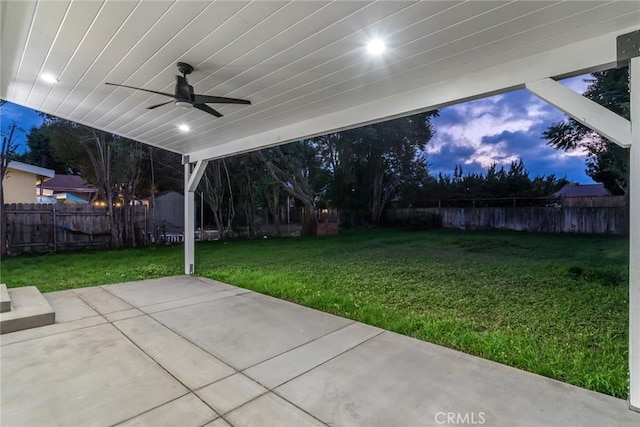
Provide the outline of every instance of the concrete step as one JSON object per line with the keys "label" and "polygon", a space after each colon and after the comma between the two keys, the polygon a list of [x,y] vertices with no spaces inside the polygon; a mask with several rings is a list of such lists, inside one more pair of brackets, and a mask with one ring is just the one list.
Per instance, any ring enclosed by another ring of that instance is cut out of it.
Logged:
{"label": "concrete step", "polygon": [[0,284],[0,313],[2,313],[7,312],[11,310],[11,299],[8,292],[7,288],[5,284]]}
{"label": "concrete step", "polygon": [[11,299],[11,311],[0,313],[0,334],[3,334],[53,324],[55,321],[55,315],[54,311],[48,302],[35,286],[24,287],[8,289],[8,293]]}

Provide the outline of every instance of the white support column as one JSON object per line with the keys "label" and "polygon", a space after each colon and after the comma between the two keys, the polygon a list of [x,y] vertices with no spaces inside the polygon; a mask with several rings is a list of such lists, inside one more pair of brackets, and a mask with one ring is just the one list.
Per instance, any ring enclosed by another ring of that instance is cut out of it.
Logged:
{"label": "white support column", "polygon": [[184,249],[185,261],[184,259],[185,274],[193,274],[195,270],[195,196],[194,191],[190,191],[189,185],[192,174],[191,169],[191,164],[187,161],[184,165],[184,180],[185,184],[184,191],[184,206],[185,210],[184,217]]}
{"label": "white support column", "polygon": [[192,171],[190,160],[185,155],[184,162],[184,217],[184,234],[185,274],[194,274],[195,270],[195,191],[203,175],[209,160],[198,160]]}
{"label": "white support column", "polygon": [[630,59],[630,87],[631,141],[629,171],[630,205],[629,219],[630,229],[629,283],[629,362],[630,382],[629,403],[631,408],[640,412],[640,56]]}

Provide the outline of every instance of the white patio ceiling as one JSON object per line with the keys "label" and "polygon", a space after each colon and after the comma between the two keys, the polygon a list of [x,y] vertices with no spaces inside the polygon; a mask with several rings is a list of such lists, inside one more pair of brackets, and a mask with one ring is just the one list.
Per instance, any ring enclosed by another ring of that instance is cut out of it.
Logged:
{"label": "white patio ceiling", "polygon": [[[615,36],[635,30],[640,26],[640,1],[495,2],[315,1],[294,2],[188,1],[2,1],[0,97],[12,102],[190,156],[190,161],[214,158],[403,115],[522,86],[526,82],[547,77],[560,77],[615,65]],[[173,93],[177,61],[188,62],[197,69],[188,77],[196,93],[251,99],[252,105],[213,105],[226,116],[218,119],[194,109],[186,110],[170,105],[149,111],[145,107],[168,100],[162,96],[104,85],[109,82]],[[372,36],[384,39],[390,48],[382,57],[370,57],[363,47]],[[38,77],[45,72],[58,77],[59,83],[50,86]],[[189,124],[191,132],[180,133],[178,124]]]}

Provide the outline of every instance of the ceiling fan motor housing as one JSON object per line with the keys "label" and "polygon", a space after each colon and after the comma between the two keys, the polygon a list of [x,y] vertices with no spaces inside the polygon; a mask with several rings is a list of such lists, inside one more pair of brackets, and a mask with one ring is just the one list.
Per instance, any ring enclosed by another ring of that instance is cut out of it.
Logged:
{"label": "ceiling fan motor housing", "polygon": [[194,105],[193,87],[189,85],[185,77],[181,76],[176,76],[175,97],[175,105],[179,107],[186,108],[192,108]]}

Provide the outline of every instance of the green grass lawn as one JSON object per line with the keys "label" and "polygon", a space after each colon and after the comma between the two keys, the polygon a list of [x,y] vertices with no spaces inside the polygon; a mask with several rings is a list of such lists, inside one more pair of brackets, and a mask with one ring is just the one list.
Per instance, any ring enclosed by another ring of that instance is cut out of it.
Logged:
{"label": "green grass lawn", "polygon": [[[302,239],[274,239],[202,243],[196,249],[198,274],[476,355],[583,387],[623,398],[627,397],[628,313],[628,240],[611,237],[533,234],[502,232],[466,232],[446,230],[417,232],[383,229],[344,232],[340,236]],[[2,260],[2,281],[9,286],[37,285],[43,292],[178,274],[183,272],[182,246],[20,257]]]}

